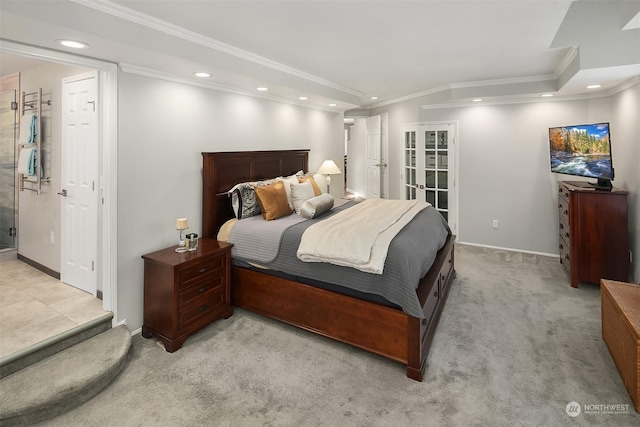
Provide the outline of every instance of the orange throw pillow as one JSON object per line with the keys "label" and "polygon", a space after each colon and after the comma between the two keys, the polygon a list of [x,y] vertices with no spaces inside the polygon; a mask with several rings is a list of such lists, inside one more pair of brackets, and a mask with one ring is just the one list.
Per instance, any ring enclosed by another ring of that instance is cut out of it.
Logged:
{"label": "orange throw pillow", "polygon": [[289,205],[283,181],[279,181],[271,185],[259,187],[255,187],[254,189],[260,205],[263,218],[268,221],[292,214],[292,211]]}

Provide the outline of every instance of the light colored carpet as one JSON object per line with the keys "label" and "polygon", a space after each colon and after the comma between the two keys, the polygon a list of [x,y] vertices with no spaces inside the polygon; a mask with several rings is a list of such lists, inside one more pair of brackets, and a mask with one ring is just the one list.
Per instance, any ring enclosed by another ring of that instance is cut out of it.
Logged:
{"label": "light colored carpet", "polygon": [[[54,426],[415,426],[611,425],[615,426],[640,425],[640,421],[601,336],[599,286],[584,284],[573,290],[558,259],[458,245],[456,251],[457,278],[452,286],[430,354],[424,382],[419,383],[406,378],[403,365],[238,309],[230,319],[217,321],[186,341],[184,348],[173,354],[166,353],[152,340],[134,337],[130,360],[120,376],[99,395],[77,408],[43,424]],[[610,414],[586,413],[586,405],[627,404],[628,410]],[[565,407],[574,400],[585,408],[575,419],[568,416]]]}

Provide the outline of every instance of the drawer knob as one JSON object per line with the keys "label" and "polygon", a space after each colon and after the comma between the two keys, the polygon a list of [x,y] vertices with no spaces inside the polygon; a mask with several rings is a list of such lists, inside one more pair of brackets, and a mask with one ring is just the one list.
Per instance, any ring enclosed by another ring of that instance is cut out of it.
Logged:
{"label": "drawer knob", "polygon": [[564,226],[561,222],[559,227],[561,230],[564,229]]}
{"label": "drawer knob", "polygon": [[564,249],[564,248],[563,244],[560,244],[559,248],[560,246],[560,250]]}
{"label": "drawer knob", "polygon": [[202,312],[206,310],[207,306],[206,303],[204,306],[203,304],[200,308],[199,306],[199,311]]}
{"label": "drawer knob", "polygon": [[566,232],[565,235],[568,239],[570,235],[570,233],[568,232]]}
{"label": "drawer knob", "polygon": [[199,271],[200,274],[201,272],[201,274],[207,271],[207,267],[203,267],[205,268],[201,268]]}
{"label": "drawer knob", "polygon": [[206,291],[208,288],[208,286],[204,286],[200,288],[199,287],[199,292],[201,293]]}

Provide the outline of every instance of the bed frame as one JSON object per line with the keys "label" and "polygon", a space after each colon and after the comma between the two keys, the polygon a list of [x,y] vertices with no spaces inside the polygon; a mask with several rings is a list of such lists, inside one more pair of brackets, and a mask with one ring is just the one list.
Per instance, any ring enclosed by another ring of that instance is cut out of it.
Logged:
{"label": "bed frame", "polygon": [[[420,282],[417,293],[425,315],[425,320],[410,316],[397,309],[242,267],[232,266],[232,305],[270,317],[330,338],[356,346],[399,362],[407,366],[407,376],[418,381],[422,381],[430,345],[455,274],[454,263],[454,236],[450,235],[445,245],[439,252],[430,270]],[[221,225],[233,216],[227,191],[238,182],[252,181],[290,175],[300,170],[308,171],[308,150],[287,150],[281,151],[225,152],[203,153],[203,199],[202,232],[204,237],[215,238]]]}

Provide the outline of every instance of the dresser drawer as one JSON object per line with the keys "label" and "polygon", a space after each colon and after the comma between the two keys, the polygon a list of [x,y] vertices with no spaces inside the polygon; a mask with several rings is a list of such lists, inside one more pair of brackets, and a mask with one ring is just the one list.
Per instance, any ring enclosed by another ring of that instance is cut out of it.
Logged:
{"label": "dresser drawer", "polygon": [[559,198],[563,198],[568,201],[569,197],[569,189],[565,186],[562,184],[560,184],[559,189]]}
{"label": "dresser drawer", "polygon": [[179,306],[181,309],[192,300],[202,295],[213,291],[219,287],[224,287],[225,283],[224,275],[220,274],[205,278],[206,280],[199,281],[179,292]]}
{"label": "dresser drawer", "polygon": [[225,307],[225,297],[224,286],[218,286],[191,300],[179,309],[178,329],[181,330],[193,324],[201,319],[205,319],[213,315],[217,315],[217,311]]}
{"label": "dresser drawer", "polygon": [[214,272],[221,273],[225,264],[225,256],[217,256],[204,261],[179,271],[179,287],[182,289],[192,285],[193,281],[202,279],[206,275],[208,275]]}
{"label": "dresser drawer", "polygon": [[569,224],[569,203],[567,199],[559,198],[558,201],[559,218]]}
{"label": "dresser drawer", "polygon": [[559,244],[560,261],[567,271],[570,271],[571,249],[570,246],[564,238],[560,235]]}
{"label": "dresser drawer", "polygon": [[567,243],[570,243],[571,231],[569,226],[565,219],[562,217],[560,217],[559,226],[559,235],[567,241]]}

